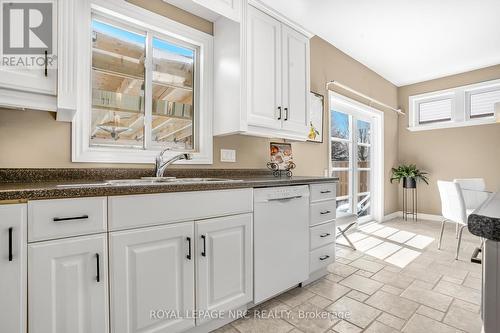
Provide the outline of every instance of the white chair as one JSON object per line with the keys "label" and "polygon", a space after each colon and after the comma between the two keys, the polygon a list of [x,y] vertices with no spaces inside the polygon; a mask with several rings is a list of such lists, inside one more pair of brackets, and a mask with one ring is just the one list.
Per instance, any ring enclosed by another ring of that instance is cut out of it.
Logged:
{"label": "white chair", "polygon": [[467,211],[465,201],[459,184],[455,182],[443,181],[437,181],[442,207],[442,214],[444,218],[442,223],[440,236],[438,245],[438,249],[441,249],[442,239],[445,225],[448,220],[457,224],[457,238],[458,238],[456,254],[456,259],[458,259],[463,230],[467,225]]}
{"label": "white chair", "polygon": [[485,182],[483,178],[471,178],[467,179],[454,179],[453,182],[457,183],[461,188],[467,210],[470,212],[478,208],[488,197],[490,192],[486,191],[486,186]]}

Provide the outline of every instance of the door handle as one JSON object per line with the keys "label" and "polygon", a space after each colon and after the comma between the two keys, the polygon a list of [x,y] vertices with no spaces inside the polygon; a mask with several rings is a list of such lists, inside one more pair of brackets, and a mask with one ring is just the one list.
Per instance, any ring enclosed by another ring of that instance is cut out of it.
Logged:
{"label": "door handle", "polygon": [[82,220],[87,219],[90,217],[87,215],[81,215],[83,216],[67,217],[54,217],[53,220],[55,222],[59,222],[75,220]]}
{"label": "door handle", "polygon": [[9,249],[8,260],[11,262],[13,259],[13,241],[12,237],[13,239],[12,233],[13,235],[13,229],[11,226],[8,230],[9,234],[8,251]]}
{"label": "door handle", "polygon": [[331,257],[329,255],[325,255],[321,257],[320,256],[319,260],[323,261]]}
{"label": "door handle", "polygon": [[331,235],[330,233],[323,233],[325,234],[321,234],[320,237],[323,238],[327,237]]}
{"label": "door handle", "polygon": [[203,249],[201,253],[202,256],[205,257],[206,257],[206,237],[205,235],[201,235],[201,237],[203,241]]}
{"label": "door handle", "polygon": [[96,260],[96,281],[99,282],[100,282],[100,257],[98,253],[95,254]]}
{"label": "door handle", "polygon": [[278,110],[279,112],[277,120],[281,120],[282,116],[282,110],[281,106],[278,106]]}
{"label": "door handle", "polygon": [[288,113],[288,108],[284,108],[285,115],[284,120],[285,121],[289,120],[288,119],[289,111]]}
{"label": "door handle", "polygon": [[186,257],[189,260],[191,260],[191,239],[190,237],[186,237],[186,239],[188,243],[188,253]]}
{"label": "door handle", "polygon": [[329,210],[325,211],[320,212],[321,215],[323,215],[331,213],[331,211]]}
{"label": "door handle", "polygon": [[285,201],[295,199],[299,199],[303,197],[300,194],[299,196],[295,196],[282,198],[273,198],[267,200],[269,201]]}

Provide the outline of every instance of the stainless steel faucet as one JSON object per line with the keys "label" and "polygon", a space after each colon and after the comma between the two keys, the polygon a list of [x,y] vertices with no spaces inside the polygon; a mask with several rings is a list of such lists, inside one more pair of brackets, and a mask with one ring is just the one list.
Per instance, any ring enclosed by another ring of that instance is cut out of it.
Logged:
{"label": "stainless steel faucet", "polygon": [[166,148],[156,157],[155,162],[155,171],[156,177],[163,177],[163,175],[165,171],[168,166],[176,161],[185,159],[186,160],[190,160],[192,159],[192,155],[188,153],[180,153],[165,161],[164,160],[164,156],[165,152],[172,150],[170,148]]}

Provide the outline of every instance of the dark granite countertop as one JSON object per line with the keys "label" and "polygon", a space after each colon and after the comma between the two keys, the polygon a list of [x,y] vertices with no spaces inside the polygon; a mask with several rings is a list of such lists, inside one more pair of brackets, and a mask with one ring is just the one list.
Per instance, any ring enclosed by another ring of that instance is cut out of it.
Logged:
{"label": "dark granite countertop", "polygon": [[0,201],[32,200],[66,198],[160,193],[248,188],[297,185],[337,181],[337,178],[315,177],[274,177],[266,170],[240,170],[190,169],[173,169],[165,175],[180,178],[204,177],[228,179],[226,181],[206,182],[187,182],[179,183],[173,182],[150,184],[106,184],[105,179],[136,179],[147,176],[152,176],[152,170],[146,169],[121,169],[113,174],[113,169],[0,169]]}
{"label": "dark granite countertop", "polygon": [[473,234],[494,241],[500,241],[500,192],[493,194],[478,208],[468,217],[468,229]]}

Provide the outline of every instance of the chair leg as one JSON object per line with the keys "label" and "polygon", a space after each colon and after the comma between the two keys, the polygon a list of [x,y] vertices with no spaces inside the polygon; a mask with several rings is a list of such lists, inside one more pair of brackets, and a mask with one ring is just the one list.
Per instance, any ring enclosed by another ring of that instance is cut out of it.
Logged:
{"label": "chair leg", "polygon": [[456,227],[455,230],[456,228],[455,233],[456,239],[458,239],[459,235],[458,236],[459,232],[459,225],[460,224],[456,223]]}
{"label": "chair leg", "polygon": [[438,244],[438,248],[440,251],[441,247],[442,240],[445,224],[447,220],[445,218],[442,223],[440,235]]}
{"label": "chair leg", "polygon": [[454,259],[458,260],[460,247],[462,238],[463,231],[466,226],[467,225],[462,225],[461,227],[460,225],[458,239],[457,245],[456,256],[456,258]]}

